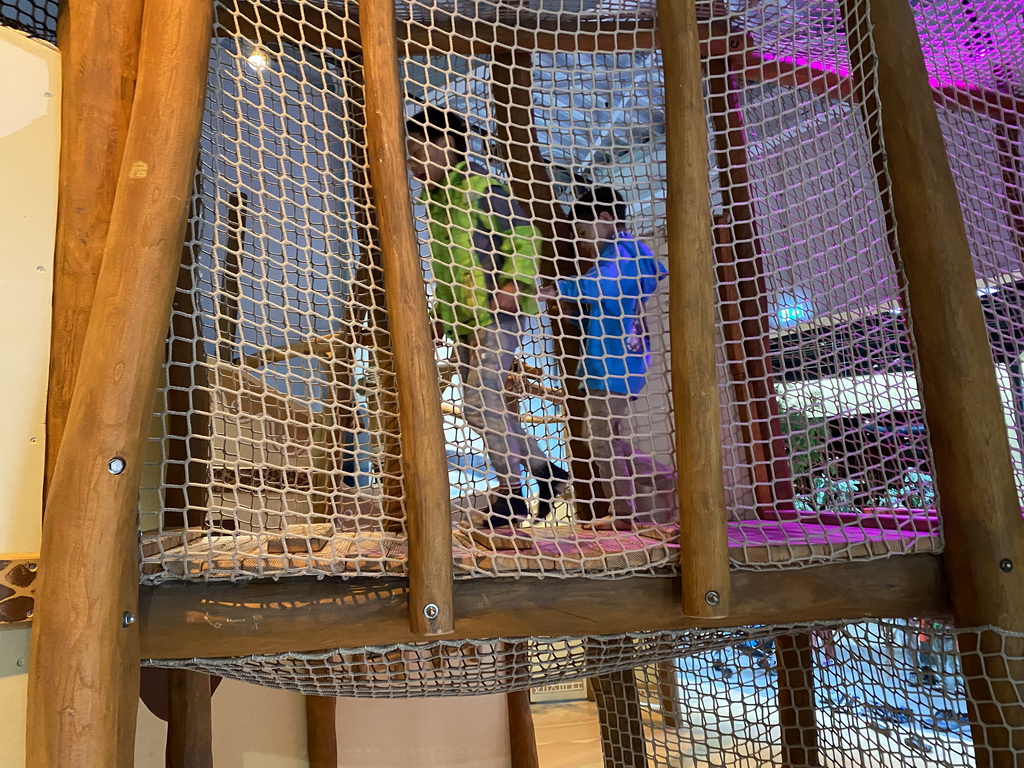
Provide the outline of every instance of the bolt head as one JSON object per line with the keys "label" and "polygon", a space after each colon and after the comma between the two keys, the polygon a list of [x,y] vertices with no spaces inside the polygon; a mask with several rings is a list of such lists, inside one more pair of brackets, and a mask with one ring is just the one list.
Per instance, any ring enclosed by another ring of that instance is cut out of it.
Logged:
{"label": "bolt head", "polygon": [[123,614],[122,623],[122,627],[126,628],[130,626],[135,623],[136,617],[131,613],[126,610]]}
{"label": "bolt head", "polygon": [[33,617],[35,612],[31,609],[25,611],[25,617],[28,619]]}
{"label": "bolt head", "polygon": [[1000,570],[1005,573],[1009,573],[1013,570],[1014,566],[1013,561],[1007,558],[1005,558],[1000,561],[999,566]]}
{"label": "bolt head", "polygon": [[429,620],[433,620],[438,617],[440,612],[439,608],[436,604],[430,603],[425,605],[423,609],[423,615]]}
{"label": "bolt head", "polygon": [[108,470],[111,475],[119,475],[123,473],[126,467],[126,462],[124,458],[120,457],[113,457],[108,462]]}
{"label": "bolt head", "polygon": [[26,569],[30,572],[36,572],[38,568],[38,564],[33,562],[31,562],[26,564]]}
{"label": "bolt head", "polygon": [[720,604],[721,599],[719,593],[715,591],[710,591],[706,593],[705,598],[706,603],[710,606],[716,606]]}

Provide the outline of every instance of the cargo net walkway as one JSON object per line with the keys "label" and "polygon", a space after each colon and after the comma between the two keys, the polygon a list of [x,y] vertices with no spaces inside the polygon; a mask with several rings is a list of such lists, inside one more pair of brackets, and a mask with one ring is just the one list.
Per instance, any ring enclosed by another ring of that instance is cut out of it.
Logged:
{"label": "cargo net walkway", "polygon": [[[653,4],[544,2],[456,7],[404,3],[398,11],[401,60],[424,281],[437,334],[437,371],[447,446],[455,576],[615,577],[674,573],[679,541],[666,276],[664,91]],[[406,575],[407,540],[394,356],[386,299],[363,137],[363,80],[352,8],[343,4],[218,3],[200,158],[140,509],[142,573],[145,582],[266,577]],[[852,97],[849,54],[837,2],[701,4],[717,303],[717,382],[730,552],[733,568],[764,569],[942,551],[940,515],[915,373],[914,348],[874,172],[885,152]],[[1019,481],[1024,472],[1018,429],[1024,416],[1020,255],[1024,229],[1021,197],[1022,23],[1013,0],[982,0],[971,7],[942,0],[915,9],[992,331]]]}
{"label": "cargo net walkway", "polygon": [[587,753],[578,743],[574,758],[613,768],[649,768],[769,766],[971,766],[985,764],[988,748],[1010,744],[1018,760],[1024,753],[1024,744],[1007,723],[973,731],[965,694],[967,680],[985,675],[993,698],[975,702],[978,707],[1022,702],[1013,685],[1022,660],[1022,638],[988,631],[958,630],[937,618],[641,634],[626,637],[509,639],[480,643],[454,642],[227,660],[192,660],[174,665],[317,696],[413,697],[494,693],[589,679],[593,702],[549,706],[591,713],[604,755]]}

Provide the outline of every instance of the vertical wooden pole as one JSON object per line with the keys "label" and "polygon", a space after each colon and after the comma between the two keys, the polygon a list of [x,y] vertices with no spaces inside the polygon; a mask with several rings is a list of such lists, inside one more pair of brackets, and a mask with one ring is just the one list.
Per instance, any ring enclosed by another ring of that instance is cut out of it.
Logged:
{"label": "vertical wooden pole", "polygon": [[508,692],[507,696],[508,716],[512,768],[539,768],[540,764],[538,756],[535,730],[531,707],[529,690]]}
{"label": "vertical wooden pole", "polygon": [[143,6],[142,0],[106,0],[102,2],[64,1],[61,5],[56,38],[62,57],[61,137],[58,206],[52,304],[53,308],[47,408],[46,483],[52,477],[65,426],[105,244],[134,94]]}
{"label": "vertical wooden pole", "polygon": [[[539,152],[534,124],[532,87],[533,65],[532,53],[528,51],[499,51],[494,54],[491,69],[495,119],[501,141],[505,149],[513,194],[525,208],[541,235],[542,257],[540,272],[545,279],[576,275],[589,269],[588,259],[581,259],[574,246],[576,239],[569,222],[561,215],[543,159]],[[566,444],[574,480],[575,516],[582,520],[609,516],[612,512],[609,502],[595,497],[590,449],[585,422],[588,415],[586,392],[577,374],[581,350],[580,325],[567,318],[551,315],[553,353],[560,365],[566,396],[568,438]]]}
{"label": "vertical wooden pole", "polygon": [[656,665],[656,674],[662,720],[667,728],[679,728],[679,685],[677,661],[673,659]]}
{"label": "vertical wooden pole", "polygon": [[781,734],[782,764],[785,768],[816,768],[821,765],[819,760],[813,665],[814,657],[810,633],[804,632],[790,635],[781,635],[776,640],[776,663],[778,690],[778,703]]}
{"label": "vertical wooden pole", "polygon": [[396,371],[409,548],[409,606],[411,630],[426,636],[453,632],[451,524],[447,462],[436,364],[407,179],[402,93],[399,80],[394,8],[392,0],[359,0],[359,23],[364,59],[367,152],[370,178],[379,223],[386,295]]}
{"label": "vertical wooden pole", "polygon": [[[854,88],[870,136],[885,221],[898,265],[902,266],[917,353],[924,411],[934,452],[935,473],[945,537],[944,558],[955,620],[959,627],[994,627],[1016,633],[1024,632],[1024,531],[1000,396],[961,210],[930,88],[912,9],[906,0],[843,0],[842,11],[849,42]],[[1024,661],[1019,657],[1003,657],[1003,635],[987,630],[965,636],[963,660],[974,739],[979,767],[1017,765],[1014,748],[1024,723],[1024,710],[1016,689],[1024,682]],[[997,686],[984,675],[1002,677]]]}
{"label": "vertical wooden pole", "polygon": [[305,696],[305,702],[307,729],[307,743],[310,768],[338,768],[338,746],[336,716],[337,699],[333,697],[313,696]]}
{"label": "vertical wooden pole", "polygon": [[166,768],[213,768],[211,689],[211,680],[208,675],[184,669],[168,670],[169,703],[167,738],[165,760]]}
{"label": "vertical wooden pole", "polygon": [[212,6],[202,0],[146,0],[137,87],[100,274],[62,444],[48,492],[41,556],[47,566],[40,575],[30,661],[28,726],[29,768],[105,768],[131,764],[131,753],[124,748],[133,740],[139,685],[137,603],[138,590],[136,509],[143,454],[168,326],[196,162],[209,59]]}
{"label": "vertical wooden pole", "polygon": [[592,679],[598,713],[603,756],[606,768],[647,768],[646,743],[639,694],[634,669],[628,669],[596,676]]}
{"label": "vertical wooden pole", "polygon": [[748,395],[748,420],[751,452],[756,456],[754,471],[764,470],[766,476],[754,486],[759,506],[768,509],[775,504],[792,505],[794,497],[786,443],[782,434],[777,400],[772,387],[772,367],[769,355],[769,336],[766,271],[762,245],[756,227],[750,187],[748,151],[742,112],[738,99],[738,80],[728,73],[729,59],[716,57],[707,62],[710,116],[715,130],[713,136],[723,202],[728,216],[729,243],[738,301],[723,312],[738,310],[742,335],[743,362],[746,370],[745,389]]}
{"label": "vertical wooden pole", "polygon": [[248,201],[246,193],[232,193],[228,195],[227,208],[227,233],[220,285],[220,293],[218,305],[218,356],[221,361],[230,362],[235,358],[241,341],[239,331],[239,292],[240,262],[242,247],[242,239],[245,227],[245,211]]}
{"label": "vertical wooden pole", "polygon": [[183,250],[174,300],[171,322],[171,338],[168,349],[167,432],[167,460],[164,467],[165,483],[163,529],[202,525],[209,506],[209,485],[211,478],[212,436],[211,402],[205,344],[201,318],[196,312],[194,272],[199,252],[200,223],[199,219],[200,177],[197,172],[190,214],[191,224]]}
{"label": "vertical wooden pole", "polygon": [[670,288],[671,378],[675,423],[676,453],[680,506],[680,564],[682,576],[682,609],[685,615],[700,617],[720,617],[728,614],[730,577],[727,541],[727,518],[723,482],[721,424],[715,354],[715,280],[709,183],[708,141],[700,63],[700,42],[694,4],[659,0],[658,13],[662,39],[666,112],[668,253]]}

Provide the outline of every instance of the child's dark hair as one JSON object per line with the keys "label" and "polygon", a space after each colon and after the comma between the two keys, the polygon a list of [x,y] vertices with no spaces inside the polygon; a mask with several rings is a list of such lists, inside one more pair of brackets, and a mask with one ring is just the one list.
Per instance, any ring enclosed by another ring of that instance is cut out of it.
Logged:
{"label": "child's dark hair", "polygon": [[627,214],[627,207],[622,197],[611,187],[602,186],[590,189],[580,196],[573,206],[573,215],[576,221],[596,221],[602,213],[606,213],[613,217],[617,222],[625,221]]}
{"label": "child's dark hair", "polygon": [[461,117],[453,112],[432,106],[427,107],[406,120],[406,131],[408,135],[419,135],[432,142],[448,137],[452,148],[463,158],[467,152],[467,141],[468,127],[466,121]]}

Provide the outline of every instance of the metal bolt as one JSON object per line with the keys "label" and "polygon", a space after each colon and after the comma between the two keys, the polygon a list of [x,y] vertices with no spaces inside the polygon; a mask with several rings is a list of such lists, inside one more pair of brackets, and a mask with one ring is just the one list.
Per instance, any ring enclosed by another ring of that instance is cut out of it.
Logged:
{"label": "metal bolt", "polygon": [[719,605],[720,601],[720,596],[718,592],[714,591],[710,591],[706,593],[705,598],[706,603],[710,606],[715,606]]}
{"label": "metal bolt", "polygon": [[131,613],[126,610],[123,614],[122,623],[122,627],[126,628],[130,626],[135,623],[136,617]]}
{"label": "metal bolt", "polygon": [[30,609],[25,611],[25,618],[28,619],[28,618],[32,618],[34,614],[34,610]]}
{"label": "metal bolt", "polygon": [[430,603],[425,605],[423,609],[423,614],[428,620],[432,620],[436,619],[439,615],[440,611],[438,606],[434,603]]}
{"label": "metal bolt", "polygon": [[1013,561],[1007,558],[1005,558],[1000,561],[999,566],[1000,570],[1005,573],[1009,573],[1013,570],[1014,566]]}
{"label": "metal bolt", "polygon": [[23,667],[27,664],[26,663],[25,659],[21,658],[20,658],[16,660],[16,666],[19,667]]}
{"label": "metal bolt", "polygon": [[126,465],[126,461],[121,457],[114,457],[108,461],[108,471],[113,475],[119,475],[124,472]]}
{"label": "metal bolt", "polygon": [[45,266],[39,265],[35,269],[39,272],[45,272],[46,270]]}
{"label": "metal bolt", "polygon": [[38,564],[33,562],[31,562],[26,564],[26,567],[29,572],[36,572],[38,568]]}

